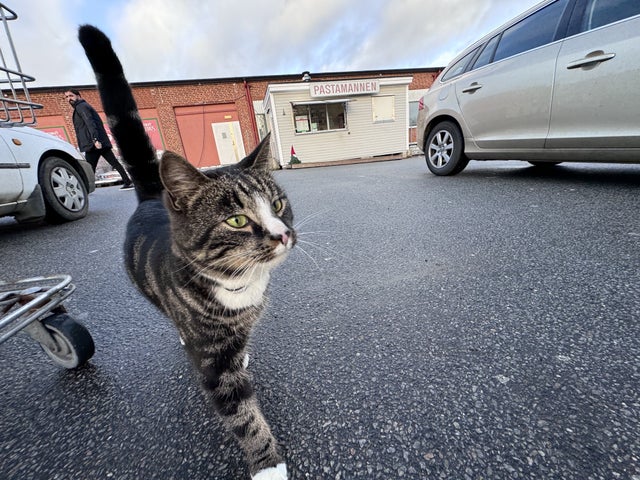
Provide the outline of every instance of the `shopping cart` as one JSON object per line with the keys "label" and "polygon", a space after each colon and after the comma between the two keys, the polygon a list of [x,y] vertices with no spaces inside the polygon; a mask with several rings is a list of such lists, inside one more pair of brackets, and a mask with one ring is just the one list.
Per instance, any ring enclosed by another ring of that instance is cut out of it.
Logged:
{"label": "shopping cart", "polygon": [[0,282],[0,345],[22,330],[40,344],[45,353],[58,365],[70,369],[83,365],[94,355],[95,347],[91,335],[83,325],[69,316],[62,302],[74,292],[75,286],[68,275],[37,277],[11,282]]}
{"label": "shopping cart", "polygon": [[[10,282],[0,280],[0,345],[19,332],[24,331],[40,344],[45,353],[57,364],[66,368],[75,368],[84,364],[93,356],[95,349],[93,339],[86,328],[68,315],[62,302],[76,289],[68,275],[59,275],[46,277],[38,277]],[[43,107],[31,101],[26,83],[36,79],[22,72],[10,33],[8,22],[18,18],[16,13],[0,3],[0,84],[0,128],[34,125],[36,121],[35,110]]]}

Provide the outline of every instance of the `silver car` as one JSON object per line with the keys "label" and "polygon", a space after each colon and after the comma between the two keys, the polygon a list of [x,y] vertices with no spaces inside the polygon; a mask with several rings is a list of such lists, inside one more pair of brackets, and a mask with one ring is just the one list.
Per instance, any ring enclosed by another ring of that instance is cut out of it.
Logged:
{"label": "silver car", "polygon": [[524,160],[536,165],[551,165],[566,161],[597,162],[640,162],[640,96],[636,91],[640,76],[640,0],[546,0],[486,36],[466,49],[446,67],[419,104],[417,127],[418,146],[424,151],[428,167],[435,175],[452,175],[461,172],[471,160]]}

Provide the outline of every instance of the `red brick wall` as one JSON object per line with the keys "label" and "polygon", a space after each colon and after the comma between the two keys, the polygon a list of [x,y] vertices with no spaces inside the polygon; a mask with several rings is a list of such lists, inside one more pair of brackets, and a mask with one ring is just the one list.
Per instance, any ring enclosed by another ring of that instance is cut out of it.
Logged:
{"label": "red brick wall", "polygon": [[413,75],[413,81],[409,84],[409,89],[412,90],[426,89],[430,87],[435,80],[440,71],[436,72],[424,73]]}
{"label": "red brick wall", "polygon": [[[252,106],[248,100],[243,79],[222,79],[185,82],[158,82],[132,85],[134,96],[140,109],[156,109],[162,135],[167,149],[184,155],[185,153],[179,133],[174,108],[180,107],[207,104],[234,103],[237,109],[246,151],[251,151],[258,142],[252,119]],[[66,129],[72,138],[72,143],[76,143],[75,133],[72,123],[72,108],[63,97],[64,87],[58,88],[35,88],[30,90],[32,100],[43,105],[43,109],[37,112],[37,117],[62,116]],[[404,76],[412,76],[413,80],[410,85],[409,89],[426,89],[432,84],[439,71],[432,69],[427,71],[395,70],[376,72],[355,72],[340,74],[313,74],[312,80],[328,81],[341,79]],[[277,83],[300,82],[300,76],[275,76],[271,77],[248,78],[247,83],[252,101],[263,100],[269,83]],[[74,87],[80,90],[83,98],[102,113],[101,104],[97,90],[93,87]]]}

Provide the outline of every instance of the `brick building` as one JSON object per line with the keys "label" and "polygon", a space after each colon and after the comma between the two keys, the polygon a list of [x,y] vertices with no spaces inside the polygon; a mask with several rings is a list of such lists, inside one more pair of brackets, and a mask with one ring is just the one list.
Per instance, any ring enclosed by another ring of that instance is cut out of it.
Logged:
{"label": "brick building", "polygon": [[[412,126],[419,98],[435,79],[440,68],[413,69],[312,74],[303,81],[300,75],[288,75],[257,77],[133,83],[132,89],[149,136],[158,151],[171,150],[183,155],[198,168],[234,162],[252,150],[268,131],[272,131],[275,146],[274,155],[281,167],[289,162],[289,146],[298,141],[304,150],[304,145],[328,145],[340,138],[342,142],[357,138],[358,118],[356,109],[371,104],[379,103],[378,109],[392,109],[392,116],[387,111],[381,120],[375,116],[381,113],[373,111],[373,121],[383,128],[375,136],[385,135],[385,127],[396,138],[391,151],[365,152],[361,155],[353,147],[337,149],[322,161],[344,160],[339,152],[345,150],[352,159],[381,155],[407,155],[415,138],[415,130]],[[78,88],[85,99],[102,115],[99,94],[94,86],[70,85],[66,87],[46,87],[30,89],[32,100],[44,106],[38,113],[37,127],[76,144],[75,134],[72,123],[72,109],[63,98],[64,88]],[[364,80],[377,87],[370,91],[349,91],[348,85]],[[318,92],[319,97],[313,97],[300,96],[301,91]],[[318,120],[317,112],[327,110],[327,118]],[[398,127],[403,129],[401,149],[398,143]],[[297,92],[290,102],[286,97],[286,91]],[[384,106],[383,98],[396,98]],[[395,85],[394,90],[389,90],[385,85]],[[340,90],[334,85],[347,85]],[[329,135],[313,135],[317,133],[329,133]],[[307,124],[303,117],[308,114]]]}

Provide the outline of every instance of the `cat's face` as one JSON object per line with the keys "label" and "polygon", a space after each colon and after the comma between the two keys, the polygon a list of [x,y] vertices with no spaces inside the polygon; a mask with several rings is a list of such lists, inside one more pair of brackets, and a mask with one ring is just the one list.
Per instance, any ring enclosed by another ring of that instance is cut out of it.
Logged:
{"label": "cat's face", "polygon": [[170,153],[165,154],[161,162],[161,176],[166,189],[165,203],[170,213],[174,248],[205,275],[235,277],[249,273],[257,268],[270,269],[281,263],[296,243],[296,233],[293,226],[293,214],[289,200],[270,174],[268,167],[268,146],[261,144],[262,151],[254,152],[238,165],[214,170],[205,175],[198,171],[180,156]]}

